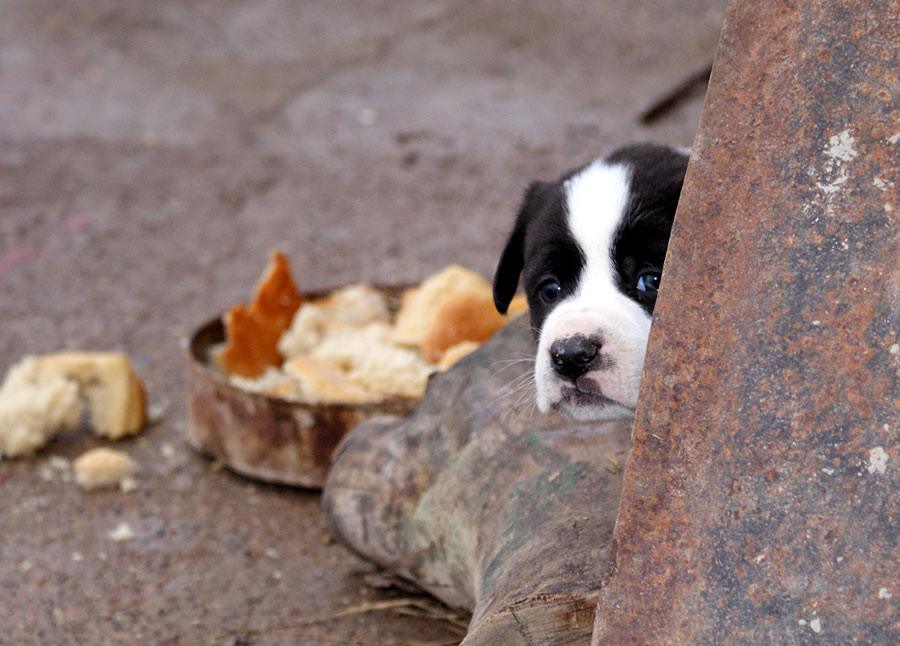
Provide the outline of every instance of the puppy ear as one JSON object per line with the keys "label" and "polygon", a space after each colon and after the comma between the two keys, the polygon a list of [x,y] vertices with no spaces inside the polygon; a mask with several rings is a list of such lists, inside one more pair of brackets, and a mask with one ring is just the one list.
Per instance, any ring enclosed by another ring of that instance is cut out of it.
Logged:
{"label": "puppy ear", "polygon": [[493,287],[493,294],[495,306],[501,314],[505,314],[517,290],[519,279],[524,263],[524,247],[527,229],[533,215],[540,207],[545,186],[543,182],[533,182],[528,188],[516,218],[515,224],[502,253],[494,276]]}

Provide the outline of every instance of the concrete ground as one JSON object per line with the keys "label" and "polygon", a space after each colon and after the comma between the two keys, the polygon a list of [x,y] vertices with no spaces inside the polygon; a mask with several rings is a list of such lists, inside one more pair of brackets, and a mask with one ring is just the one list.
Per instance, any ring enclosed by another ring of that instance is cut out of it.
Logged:
{"label": "concrete ground", "polygon": [[[185,444],[184,339],[200,322],[247,297],[273,246],[289,254],[301,289],[314,290],[356,281],[409,283],[455,261],[490,276],[525,184],[536,178],[550,178],[618,143],[647,139],[690,145],[702,108],[702,86],[650,125],[638,116],[711,60],[724,14],[725,0],[586,2],[389,0],[149,2],[101,0],[97,2],[2,0],[0,28],[0,372],[24,355],[64,348],[124,350],[131,356],[162,419],[136,438],[116,443],[142,465],[136,492],[83,493],[55,455],[70,459],[101,443],[84,430],[55,441],[33,459],[0,461],[0,627],[0,644],[437,644],[458,642],[461,629],[425,600],[409,606],[409,592],[371,587],[373,568],[329,541],[315,492],[262,484],[217,468]],[[135,538],[117,543],[108,533],[125,521]]]}

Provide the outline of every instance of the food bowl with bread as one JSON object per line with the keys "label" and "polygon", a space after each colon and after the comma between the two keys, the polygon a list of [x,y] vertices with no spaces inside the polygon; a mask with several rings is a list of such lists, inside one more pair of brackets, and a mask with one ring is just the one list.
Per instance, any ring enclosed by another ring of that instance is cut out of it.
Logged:
{"label": "food bowl with bread", "polygon": [[[507,323],[511,315],[501,316],[493,307],[490,284],[478,274],[453,264],[414,286],[373,286],[362,282],[315,294],[301,294],[294,283],[287,258],[275,251],[250,304],[238,304],[199,327],[190,338],[188,349],[188,438],[192,446],[245,476],[272,482],[312,488],[320,487],[330,466],[332,452],[344,435],[360,422],[375,415],[408,415],[424,394],[430,375],[445,370]],[[522,300],[512,310],[512,316],[525,310]]]}

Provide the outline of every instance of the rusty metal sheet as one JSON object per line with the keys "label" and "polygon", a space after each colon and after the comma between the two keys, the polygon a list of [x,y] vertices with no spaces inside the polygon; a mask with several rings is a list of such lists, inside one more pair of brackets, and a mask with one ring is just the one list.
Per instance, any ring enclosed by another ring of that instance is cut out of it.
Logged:
{"label": "rusty metal sheet", "polygon": [[673,234],[653,328],[607,583],[599,599],[593,645],[900,644],[900,149],[900,0],[800,3],[733,1],[729,7],[707,100]]}

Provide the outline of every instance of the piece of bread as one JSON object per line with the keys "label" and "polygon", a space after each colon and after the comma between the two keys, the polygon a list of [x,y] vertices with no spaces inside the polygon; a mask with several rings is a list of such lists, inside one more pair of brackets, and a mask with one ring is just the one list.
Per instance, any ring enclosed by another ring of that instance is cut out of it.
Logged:
{"label": "piece of bread", "polygon": [[308,353],[322,341],[329,327],[333,325],[333,319],[322,309],[318,307],[313,303],[306,302],[297,311],[288,330],[283,333],[278,342],[277,347],[279,353],[284,360],[294,356]]}
{"label": "piece of bread", "polygon": [[96,434],[114,439],[137,433],[145,425],[147,417],[145,393],[141,381],[132,368],[127,355],[117,352],[94,352],[64,351],[43,355],[37,358],[38,370],[48,375],[61,375],[77,384],[79,396],[87,406],[90,424]]}
{"label": "piece of bread", "polygon": [[[247,390],[301,401],[363,403],[393,396],[420,398],[424,393],[428,377],[440,367],[444,369],[485,341],[514,316],[527,310],[524,297],[517,296],[510,305],[508,316],[499,315],[494,305],[491,285],[479,275],[458,265],[450,265],[404,293],[396,319],[393,323],[384,293],[366,284],[349,285],[322,298],[301,303],[276,344],[277,358],[272,354],[268,335],[256,329],[252,307],[237,306],[230,311],[226,319],[234,345],[250,348],[263,343],[268,349],[265,358],[243,372],[226,350],[213,358],[223,361],[232,383]],[[250,338],[239,338],[242,332]]]}
{"label": "piece of bread", "polygon": [[370,346],[367,352],[363,353],[348,373],[349,379],[368,389],[385,396],[399,396],[409,398],[420,398],[424,396],[429,376],[436,371],[435,367],[427,362],[416,352],[410,349],[390,344]]}
{"label": "piece of bread", "polygon": [[249,305],[237,304],[225,316],[226,343],[219,358],[230,374],[253,378],[262,374],[268,366],[279,366],[283,360],[277,349],[278,341],[291,322],[302,302],[302,298],[293,280],[288,260],[283,254],[273,250],[269,265],[256,286],[253,300]]}
{"label": "piece of bread", "polygon": [[77,428],[86,405],[90,423],[96,434],[114,439],[138,432],[146,422],[146,400],[142,383],[125,355],[117,352],[85,352],[66,351],[25,358],[11,368],[0,391],[0,453],[8,456],[27,455],[42,447],[58,432]]}
{"label": "piece of bread", "polygon": [[475,341],[463,341],[445,350],[437,367],[442,371],[446,371],[457,362],[461,359],[479,348],[482,344]]}
{"label": "piece of bread", "polygon": [[92,491],[105,488],[120,487],[124,489],[129,488],[129,482],[137,472],[137,464],[124,452],[102,447],[88,451],[77,458],[73,463],[76,483],[87,491]]}
{"label": "piece of bread", "polygon": [[74,430],[80,422],[82,406],[78,393],[78,385],[64,375],[40,370],[36,357],[26,357],[9,370],[0,389],[0,456],[11,457],[30,455],[42,447],[60,431]]}
{"label": "piece of bread", "polygon": [[289,376],[283,370],[269,365],[259,377],[250,378],[233,375],[229,376],[229,382],[236,387],[247,392],[257,393],[292,401],[300,401],[304,399],[302,391],[297,381]]}
{"label": "piece of bread", "polygon": [[374,288],[365,284],[357,284],[342,288],[322,299],[304,303],[295,314],[289,328],[281,337],[278,343],[278,349],[283,358],[307,354],[321,342],[331,329],[347,324],[362,326],[375,322],[390,322],[390,314],[385,296]]}
{"label": "piece of bread", "polygon": [[505,326],[508,321],[508,317],[499,313],[494,305],[492,291],[488,289],[453,291],[441,300],[434,311],[422,341],[422,346],[426,359],[434,363],[439,362],[445,350],[464,341],[485,342],[498,330]]}
{"label": "piece of bread", "polygon": [[314,301],[315,305],[322,310],[331,318],[340,322],[363,325],[377,321],[390,322],[390,313],[385,295],[372,286],[364,283],[359,283],[341,288],[322,298]]}
{"label": "piece of bread", "polygon": [[484,278],[472,271],[457,265],[449,266],[424,280],[418,287],[407,291],[403,296],[396,318],[395,341],[402,345],[420,347],[433,324],[436,312],[443,301],[455,293],[472,291],[491,293],[491,286]]}
{"label": "piece of bread", "polygon": [[334,325],[330,327],[319,343],[311,350],[310,354],[318,359],[332,363],[344,371],[348,371],[358,366],[370,348],[378,347],[392,344],[393,329],[391,325],[381,322],[374,322],[362,327],[343,324]]}
{"label": "piece of bread", "polygon": [[396,321],[395,340],[399,344],[422,349],[427,360],[433,363],[439,363],[444,352],[449,348],[463,341],[485,342],[498,330],[504,326],[514,317],[528,309],[524,296],[514,298],[505,316],[497,311],[493,301],[493,290],[487,280],[467,269],[454,265],[450,266],[428,278],[418,287],[404,293]]}
{"label": "piece of bread", "polygon": [[428,377],[435,369],[415,350],[398,346],[393,342],[393,327],[386,323],[376,322],[360,327],[345,324],[331,328],[320,344],[311,351],[312,356],[339,368],[349,380],[367,390],[381,396],[422,397]]}
{"label": "piece of bread", "polygon": [[369,403],[380,401],[382,397],[349,379],[339,367],[332,363],[307,355],[299,355],[287,361],[283,366],[284,372],[298,381],[305,400],[311,403],[348,403],[352,404]]}

